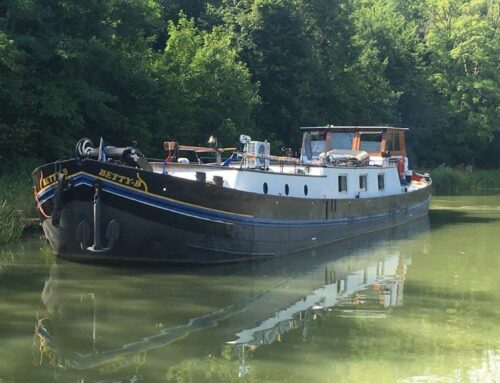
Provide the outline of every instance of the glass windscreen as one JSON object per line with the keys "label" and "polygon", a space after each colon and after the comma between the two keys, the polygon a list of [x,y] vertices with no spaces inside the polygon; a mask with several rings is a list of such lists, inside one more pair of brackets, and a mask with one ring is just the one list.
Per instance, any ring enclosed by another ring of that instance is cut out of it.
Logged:
{"label": "glass windscreen", "polygon": [[334,134],[333,132],[332,143],[332,149],[352,150],[352,143],[355,136],[355,133],[342,132],[335,132]]}
{"label": "glass windscreen", "polygon": [[326,133],[322,132],[307,132],[304,136],[304,145],[303,152],[309,159],[318,158],[319,154],[325,151]]}
{"label": "glass windscreen", "polygon": [[401,146],[400,142],[401,142],[400,138],[400,134],[397,132],[387,132],[386,135],[386,150],[389,151],[396,151],[396,152],[401,150]]}
{"label": "glass windscreen", "polygon": [[366,151],[369,152],[379,152],[381,149],[381,144],[382,134],[380,133],[362,133],[361,136],[360,146],[360,150]]}

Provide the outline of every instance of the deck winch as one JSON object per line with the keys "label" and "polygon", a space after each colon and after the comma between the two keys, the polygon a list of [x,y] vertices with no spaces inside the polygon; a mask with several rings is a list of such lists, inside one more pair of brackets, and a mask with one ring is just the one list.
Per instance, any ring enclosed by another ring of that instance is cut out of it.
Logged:
{"label": "deck winch", "polygon": [[145,156],[139,149],[134,146],[123,147],[107,146],[102,148],[94,146],[92,142],[89,138],[83,138],[78,141],[75,150],[76,156],[81,159],[85,158],[100,159],[103,153],[106,160],[120,163],[127,166],[130,166],[145,170],[152,171],[152,168]]}

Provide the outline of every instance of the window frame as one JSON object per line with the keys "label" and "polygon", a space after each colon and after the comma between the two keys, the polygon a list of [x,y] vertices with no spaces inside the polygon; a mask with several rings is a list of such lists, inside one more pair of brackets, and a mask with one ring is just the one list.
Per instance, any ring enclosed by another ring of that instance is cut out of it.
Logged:
{"label": "window frame", "polygon": [[[377,176],[377,182],[378,190],[380,191],[384,191],[385,189],[385,173],[379,173]],[[383,180],[382,181],[382,182],[379,181]]]}
{"label": "window frame", "polygon": [[[339,174],[337,179],[338,181],[338,192],[341,193],[347,193],[348,191],[348,175],[346,174]],[[344,182],[341,182],[342,177],[344,180],[345,178],[345,190],[342,190],[342,185],[344,185]]]}
{"label": "window frame", "polygon": [[[368,174],[362,174],[360,175],[359,176],[359,191],[363,192],[367,192],[368,190]],[[364,189],[362,186],[362,179],[364,179]]]}

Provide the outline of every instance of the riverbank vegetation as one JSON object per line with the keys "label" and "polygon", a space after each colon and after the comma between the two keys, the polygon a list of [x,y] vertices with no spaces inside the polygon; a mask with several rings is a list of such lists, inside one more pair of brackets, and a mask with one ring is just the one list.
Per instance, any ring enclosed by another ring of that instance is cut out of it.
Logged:
{"label": "riverbank vegetation", "polygon": [[4,202],[0,202],[0,244],[7,243],[15,241],[19,239],[22,233],[24,227],[19,212],[15,208],[10,205],[7,205],[7,201],[2,201]]}
{"label": "riverbank vegetation", "polygon": [[37,216],[32,190],[30,174],[35,165],[33,160],[19,160],[6,166],[0,166],[0,244],[16,241],[21,235],[27,224],[27,219]]}
{"label": "riverbank vegetation", "polygon": [[433,185],[433,193],[437,195],[454,195],[468,193],[487,192],[496,191],[500,192],[500,170],[476,170],[459,168],[455,169],[443,166],[431,170]]}

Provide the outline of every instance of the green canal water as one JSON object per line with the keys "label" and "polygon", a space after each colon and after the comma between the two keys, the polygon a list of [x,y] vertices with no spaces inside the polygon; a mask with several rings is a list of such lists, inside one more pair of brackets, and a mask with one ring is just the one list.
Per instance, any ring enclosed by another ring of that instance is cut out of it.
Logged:
{"label": "green canal water", "polygon": [[457,197],[434,197],[429,218],[397,229],[354,239],[328,247],[263,262],[211,267],[181,268],[123,268],[85,265],[56,261],[42,240],[33,240],[0,252],[0,382],[288,382],[292,383],[315,382],[500,382],[500,195]]}

